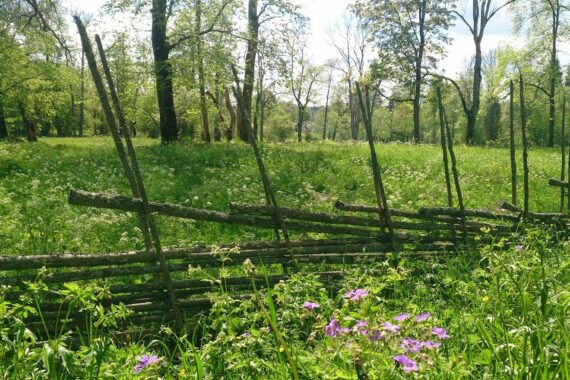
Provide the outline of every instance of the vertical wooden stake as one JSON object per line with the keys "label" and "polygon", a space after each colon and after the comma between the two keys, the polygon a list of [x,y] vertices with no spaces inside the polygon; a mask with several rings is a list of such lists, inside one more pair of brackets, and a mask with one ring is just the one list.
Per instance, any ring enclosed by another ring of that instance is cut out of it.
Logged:
{"label": "vertical wooden stake", "polygon": [[[140,187],[133,172],[119,134],[115,119],[110,104],[105,88],[104,84],[98,69],[94,53],[85,28],[82,22],[78,16],[74,16],[74,20],[77,26],[81,39],[83,50],[85,54],[105,115],[114,140],[117,151],[127,178],[130,184],[133,195],[140,194]],[[162,257],[161,262],[161,267],[163,270],[164,280],[167,284],[170,283],[169,295],[171,299],[172,307],[175,316],[177,328],[182,328],[182,319],[177,304],[170,280],[170,276],[167,265],[162,265],[162,260],[166,264],[160,248],[160,243],[157,233],[156,235],[155,243],[157,254]],[[152,225],[152,218],[145,211],[144,215],[139,216],[143,229]],[[154,235],[151,227],[150,234]],[[146,244],[148,236],[144,238]],[[145,219],[146,223],[141,220]],[[146,232],[148,234],[148,227]]]}
{"label": "vertical wooden stake", "polygon": [[515,140],[514,117],[514,84],[513,80],[510,80],[510,127],[509,131],[510,139],[510,152],[511,174],[511,201],[513,205],[517,206],[517,182],[516,163]]}
{"label": "vertical wooden stake", "polygon": [[[565,132],[566,110],[566,96],[564,93],[563,100],[562,114],[561,133],[561,173],[560,180],[565,183],[566,167],[566,158],[565,143],[566,145],[565,136]],[[565,187],[561,185],[560,192],[560,207],[559,212],[563,214],[565,202]]]}
{"label": "vertical wooden stake", "polygon": [[451,162],[451,170],[453,174],[454,182],[455,187],[458,200],[459,207],[461,215],[461,221],[462,225],[464,242],[468,241],[467,240],[467,233],[466,222],[465,209],[463,199],[462,192],[459,179],[459,175],[457,167],[457,162],[453,147],[453,137],[451,131],[449,127],[445,109],[442,102],[441,91],[438,87],[438,96],[440,111],[443,117],[443,123],[445,127],[447,138],[447,145]]}
{"label": "vertical wooden stake", "polygon": [[522,136],[523,160],[523,181],[524,203],[523,211],[525,219],[528,215],[529,211],[529,179],[528,156],[528,144],[526,132],[527,119],[526,116],[526,109],[524,91],[524,79],[522,73],[523,72],[519,72],[519,85],[520,107],[521,126]]}
{"label": "vertical wooden stake", "polygon": [[395,252],[396,248],[394,232],[390,218],[388,204],[382,179],[380,169],[373,139],[371,115],[372,117],[372,111],[368,89],[368,87],[365,87],[366,94],[366,100],[363,96],[359,82],[355,82],[359,103],[365,127],[371,155],[371,160],[374,182],[375,193],[377,202],[380,212],[379,211],[380,220],[385,222],[388,228],[390,236],[392,248]]}
{"label": "vertical wooden stake", "polygon": [[[276,233],[276,237],[279,241],[279,235],[278,231],[281,230],[287,246],[289,249],[290,240],[288,232],[276,198],[272,190],[269,178],[266,171],[265,166],[257,145],[257,141],[252,129],[250,116],[245,109],[244,104],[244,100],[241,94],[239,79],[236,68],[232,65],[231,69],[234,76],[236,87],[232,87],[233,92],[237,102],[238,102],[238,108],[242,110],[242,115],[247,125],[247,131],[250,143],[253,149],[257,164],[264,188],[266,198],[269,202],[269,205],[273,207],[273,215],[276,226],[275,233]],[[287,265],[283,263],[283,270],[287,272]]]}
{"label": "vertical wooden stake", "polygon": [[[436,94],[438,105],[438,109],[440,125],[440,138],[442,151],[442,155],[444,167],[445,183],[446,183],[447,201],[448,207],[453,207],[453,200],[450,175],[446,141],[445,126],[443,106],[441,91],[440,87],[436,87]],[[456,238],[455,229],[452,229],[452,236],[455,242]]]}

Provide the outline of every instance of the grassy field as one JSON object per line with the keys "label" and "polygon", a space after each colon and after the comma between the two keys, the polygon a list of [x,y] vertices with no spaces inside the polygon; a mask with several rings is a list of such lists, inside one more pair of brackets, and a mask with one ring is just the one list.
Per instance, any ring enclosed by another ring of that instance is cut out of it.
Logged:
{"label": "grassy field", "polygon": [[[36,291],[16,302],[5,301],[0,290],[0,379],[262,379],[570,379],[570,244],[546,227],[536,227],[510,238],[517,244],[506,249],[499,240],[472,249],[419,260],[390,261],[347,268],[338,293],[330,292],[314,274],[293,275],[290,279],[245,301],[237,300],[224,293],[215,296],[208,327],[201,331],[204,339],[196,346],[191,334],[175,336],[168,328],[148,338],[117,343],[99,325],[100,333],[77,349],[70,349],[58,336],[39,347],[21,321],[25,313],[37,312],[31,299],[45,289],[41,283],[29,285]],[[69,188],[130,194],[110,139],[91,139],[45,139],[36,144],[0,145],[0,251],[4,255],[61,252],[107,252],[142,248],[142,240],[133,215],[66,205]],[[250,147],[237,144],[159,146],[155,141],[136,139],[136,145],[151,199],[225,211],[229,201],[264,203],[264,195]],[[323,144],[264,145],[263,154],[281,205],[334,212],[334,200],[374,204],[368,147],[363,144]],[[440,152],[436,146],[378,145],[390,206],[413,211],[422,206],[445,205],[445,190]],[[458,147],[456,151],[467,207],[495,209],[500,199],[510,199],[510,169],[507,149]],[[180,246],[271,238],[271,231],[160,218],[160,228],[165,246]],[[530,151],[531,209],[539,211],[558,211],[559,190],[547,186],[547,179],[559,176],[559,152],[543,149]],[[74,291],[99,320],[97,302],[87,286]],[[70,297],[69,289],[56,290],[64,297]],[[187,276],[200,276],[194,267]],[[112,329],[114,315],[105,320]],[[317,237],[298,233],[297,238]]]}
{"label": "grassy field", "polygon": [[[94,191],[105,191],[129,195],[128,186],[110,138],[85,139],[44,139],[37,144],[0,145],[0,240],[0,253],[11,254],[61,252],[99,252],[138,249],[142,247],[135,219],[122,213],[66,205],[67,191],[72,188]],[[229,201],[264,203],[263,190],[251,148],[242,144],[231,144],[159,146],[155,140],[135,139],[149,195],[152,200],[177,203],[216,210],[227,210]],[[334,200],[374,205],[374,192],[367,144],[316,144],[267,145],[263,150],[271,181],[282,205],[306,209],[334,211]],[[436,147],[391,144],[378,147],[390,207],[413,210],[423,206],[447,205],[440,149]],[[495,209],[500,200],[510,200],[510,164],[508,150],[495,148],[470,148],[458,147],[457,152],[462,187],[467,207]],[[189,221],[162,219],[160,225],[166,246],[183,246],[195,243],[231,242],[271,237],[270,232]],[[530,151],[530,205],[533,210],[554,211],[558,209],[559,191],[547,185],[547,179],[559,177],[559,151],[541,149]],[[519,161],[519,199],[522,199],[522,163]]]}

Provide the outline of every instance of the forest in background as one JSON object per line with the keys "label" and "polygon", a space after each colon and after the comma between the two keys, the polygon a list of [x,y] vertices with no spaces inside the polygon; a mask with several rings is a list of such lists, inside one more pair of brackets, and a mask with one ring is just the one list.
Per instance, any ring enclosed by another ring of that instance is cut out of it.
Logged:
{"label": "forest in background", "polygon": [[[103,34],[103,41],[131,133],[157,137],[166,143],[185,138],[205,141],[248,140],[245,119],[238,108],[231,87],[235,80],[231,67],[237,67],[246,113],[250,113],[256,138],[269,141],[364,140],[365,136],[354,83],[366,83],[372,90],[374,132],[376,141],[403,141],[438,143],[437,86],[443,87],[444,101],[456,141],[471,144],[509,144],[509,80],[525,79],[529,143],[538,146],[555,146],[564,140],[562,133],[569,68],[560,63],[560,46],[568,37],[568,4],[559,0],[414,1],[396,0],[357,1],[349,6],[342,20],[330,27],[330,50],[335,55],[324,65],[316,65],[307,44],[310,20],[302,14],[300,4],[292,0],[152,0],[109,0],[98,17],[81,15],[91,33],[104,32],[103,23],[119,23],[123,26]],[[1,0],[0,9],[0,139],[24,137],[31,142],[43,136],[89,136],[110,134],[71,19],[75,12],[60,0]],[[456,23],[465,28],[473,37],[473,57],[456,78],[444,76],[437,63],[449,53],[450,27]],[[515,21],[513,32],[524,38],[524,47],[504,46],[483,54],[486,28],[509,12]],[[518,95],[512,109],[518,114]]]}

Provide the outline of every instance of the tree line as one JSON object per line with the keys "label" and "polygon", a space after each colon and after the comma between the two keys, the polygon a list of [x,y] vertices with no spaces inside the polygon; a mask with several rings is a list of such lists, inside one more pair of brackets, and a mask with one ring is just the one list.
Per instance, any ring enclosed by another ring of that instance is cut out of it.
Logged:
{"label": "tree line", "polygon": [[[349,5],[342,19],[328,30],[331,57],[323,64],[317,64],[309,45],[310,23],[298,2],[288,0],[109,0],[97,17],[79,14],[88,27],[95,31],[121,19],[121,26],[103,34],[106,52],[130,131],[160,138],[164,144],[187,138],[205,141],[249,140],[247,121],[251,119],[256,140],[363,140],[363,117],[358,102],[355,83],[365,84],[370,90],[371,119],[375,140],[436,143],[438,139],[437,87],[441,89],[455,140],[469,144],[508,143],[509,81],[523,76],[526,86],[529,141],[536,145],[554,146],[564,140],[560,129],[568,79],[568,67],[563,67],[559,59],[561,43],[567,39],[569,3],[559,0],[357,0]],[[64,7],[62,0],[0,0],[0,139],[22,136],[33,142],[42,136],[71,136],[106,135],[109,131],[69,16],[78,12]],[[448,76],[438,65],[450,51],[451,27],[457,24],[473,41],[473,58],[457,76]],[[484,54],[483,49],[488,28],[509,14],[514,21],[514,33],[524,37],[524,47],[504,46]],[[244,107],[238,107],[231,86],[239,80]]]}

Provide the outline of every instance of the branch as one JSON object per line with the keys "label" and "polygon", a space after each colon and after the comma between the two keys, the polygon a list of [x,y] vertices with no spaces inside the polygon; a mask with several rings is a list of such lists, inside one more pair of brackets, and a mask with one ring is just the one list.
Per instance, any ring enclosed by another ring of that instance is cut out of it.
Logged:
{"label": "branch", "polygon": [[440,74],[426,74],[429,75],[439,77],[451,83],[456,89],[460,98],[464,112],[468,115],[470,111],[467,105],[466,99],[458,83],[454,80],[450,78]]}
{"label": "branch", "polygon": [[462,21],[469,29],[471,33],[471,34],[475,36],[476,34],[473,28],[468,22],[463,15],[458,12],[454,10],[451,12],[453,13],[459,17]]}
{"label": "branch", "polygon": [[517,0],[509,0],[491,12],[489,16],[488,15],[487,20],[489,20],[493,17],[502,9],[508,5],[515,2]]}
{"label": "branch", "polygon": [[550,97],[550,95],[548,91],[544,88],[538,85],[532,83],[526,82],[525,83],[525,84],[535,88],[539,90],[544,93],[547,97]]}

